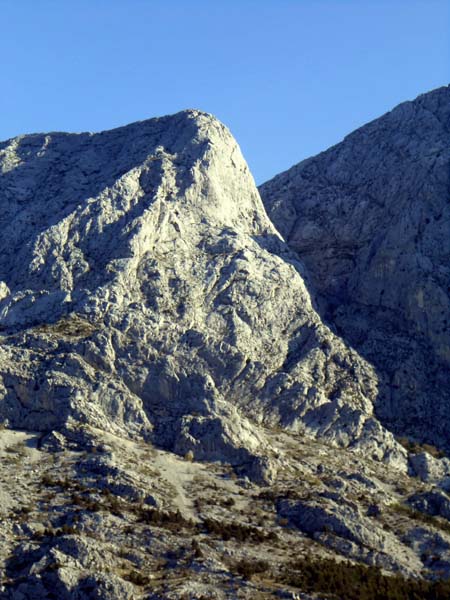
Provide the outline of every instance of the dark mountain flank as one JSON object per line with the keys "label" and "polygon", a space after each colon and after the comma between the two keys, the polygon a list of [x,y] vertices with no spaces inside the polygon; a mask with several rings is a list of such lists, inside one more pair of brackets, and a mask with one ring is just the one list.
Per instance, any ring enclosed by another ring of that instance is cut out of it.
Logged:
{"label": "dark mountain flank", "polygon": [[315,157],[305,160],[261,186],[260,192],[269,215],[290,246],[300,257],[320,298],[322,314],[341,336],[376,368],[380,386],[375,411],[384,424],[396,432],[449,449],[450,392],[450,87],[443,87],[405,103],[349,135],[340,143]]}

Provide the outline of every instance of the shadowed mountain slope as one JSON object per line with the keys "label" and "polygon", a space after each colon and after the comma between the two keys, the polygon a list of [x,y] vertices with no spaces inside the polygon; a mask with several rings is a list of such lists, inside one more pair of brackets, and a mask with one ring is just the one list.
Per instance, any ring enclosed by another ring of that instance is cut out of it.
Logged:
{"label": "shadowed mountain slope", "polygon": [[450,415],[450,87],[443,87],[400,105],[387,114],[352,133],[337,145],[313,158],[307,159],[261,186],[260,191],[269,215],[290,246],[302,260],[321,299],[321,311],[342,337],[376,368],[380,386],[376,410],[383,422],[397,432],[449,448],[448,424]]}

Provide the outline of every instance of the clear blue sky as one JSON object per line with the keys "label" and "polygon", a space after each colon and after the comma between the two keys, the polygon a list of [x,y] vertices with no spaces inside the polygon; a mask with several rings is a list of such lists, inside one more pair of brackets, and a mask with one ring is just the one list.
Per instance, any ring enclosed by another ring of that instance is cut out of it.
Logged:
{"label": "clear blue sky", "polygon": [[376,117],[402,101],[450,82],[450,1],[441,0],[160,0],[0,0],[1,50],[0,140],[25,132],[65,130],[70,131],[96,131],[188,108],[198,108],[213,113],[228,125],[239,142],[258,184],[302,159],[329,147],[355,128]]}

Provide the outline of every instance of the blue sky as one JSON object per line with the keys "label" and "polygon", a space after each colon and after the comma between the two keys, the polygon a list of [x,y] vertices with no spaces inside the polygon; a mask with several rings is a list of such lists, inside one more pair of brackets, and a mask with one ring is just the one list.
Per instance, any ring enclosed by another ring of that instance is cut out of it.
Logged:
{"label": "blue sky", "polygon": [[0,140],[22,133],[42,131],[96,131],[188,108],[198,108],[213,113],[229,126],[238,141],[258,183],[337,142],[355,128],[380,115],[402,101],[450,82],[450,3],[446,0],[202,0],[0,0],[1,50]]}

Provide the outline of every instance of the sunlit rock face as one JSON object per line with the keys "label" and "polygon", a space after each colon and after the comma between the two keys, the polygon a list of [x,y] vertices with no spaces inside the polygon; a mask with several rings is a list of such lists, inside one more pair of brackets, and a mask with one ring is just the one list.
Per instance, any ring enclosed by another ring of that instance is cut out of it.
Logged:
{"label": "sunlit rock face", "polygon": [[319,155],[302,162],[263,185],[260,191],[269,215],[292,249],[296,251],[305,265],[313,286],[320,296],[322,313],[327,323],[333,323],[340,335],[375,367],[380,382],[376,411],[383,421],[396,431],[449,448],[448,427],[450,412],[450,87],[443,87],[400,105],[390,112],[347,136],[342,142]]}
{"label": "sunlit rock face", "polygon": [[[335,445],[350,446],[405,468],[404,452],[371,413],[378,391],[375,370],[324,325],[316,312],[302,276],[302,266],[269,221],[251,175],[231,134],[219,121],[204,113],[192,109],[167,117],[149,120],[98,134],[44,134],[22,136],[0,144],[0,222],[0,329],[1,417],[15,427],[43,430],[88,423],[102,429],[148,439],[179,453],[193,452],[196,458],[228,460],[234,464],[249,464],[257,473],[267,445],[263,427],[280,426],[294,432],[320,437]],[[312,268],[314,283],[318,288],[353,289],[349,283],[336,282],[331,268],[345,258],[338,239],[333,260],[320,259],[323,281]],[[377,286],[384,303],[393,303],[380,258],[371,258],[367,272],[367,295]],[[322,227],[311,220],[305,229],[295,227],[288,238],[311,268],[310,254],[292,239],[313,236],[316,252],[326,251],[327,239],[314,233]],[[428,285],[438,285],[432,280],[411,293],[404,287],[411,316],[417,310],[415,300],[428,307]],[[446,217],[435,209],[432,226],[443,227]],[[446,251],[443,237],[433,240],[436,254]],[[284,235],[288,226],[274,209],[273,215]],[[380,236],[374,257],[382,256],[380,248],[391,242]],[[374,260],[379,267],[370,284],[368,273]],[[416,219],[410,211],[404,217],[406,228]],[[433,311],[440,312],[440,300],[436,298]],[[367,217],[368,209],[354,209]],[[423,323],[424,335],[432,325]],[[423,196],[413,202],[422,207]],[[385,226],[378,233],[388,235]]]}

